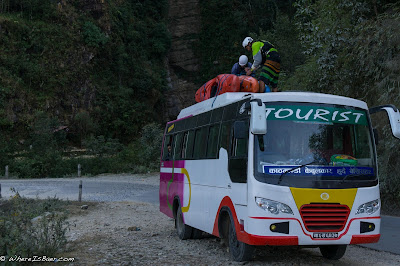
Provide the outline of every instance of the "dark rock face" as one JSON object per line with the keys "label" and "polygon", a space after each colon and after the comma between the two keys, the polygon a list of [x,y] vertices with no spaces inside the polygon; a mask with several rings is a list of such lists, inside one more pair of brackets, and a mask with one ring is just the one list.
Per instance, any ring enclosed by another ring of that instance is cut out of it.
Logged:
{"label": "dark rock face", "polygon": [[190,82],[179,76],[179,72],[183,72],[195,75],[199,68],[199,61],[194,54],[193,47],[198,40],[198,35],[201,26],[199,0],[169,0],[169,11],[168,15],[169,23],[168,27],[171,34],[171,47],[166,64],[169,75],[168,79],[169,85],[169,89],[164,93],[165,99],[165,113],[164,120],[171,120],[175,119],[181,109],[191,105],[195,103],[194,96],[198,86]]}

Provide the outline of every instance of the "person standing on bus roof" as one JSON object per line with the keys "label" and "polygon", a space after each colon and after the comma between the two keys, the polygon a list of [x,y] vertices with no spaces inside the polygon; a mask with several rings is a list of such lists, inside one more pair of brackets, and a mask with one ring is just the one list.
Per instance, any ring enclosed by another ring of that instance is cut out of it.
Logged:
{"label": "person standing on bus roof", "polygon": [[[252,66],[252,63],[248,62],[248,58],[246,55],[242,55],[239,57],[239,61],[234,64],[231,71],[231,74],[238,75],[236,76],[246,75],[248,70],[250,70]],[[255,76],[253,72],[251,76]]]}
{"label": "person standing on bus roof", "polygon": [[261,72],[259,78],[260,88],[260,92],[266,92],[270,86],[273,92],[278,92],[277,86],[280,70],[280,65],[281,61],[280,56],[277,50],[270,42],[266,41],[255,41],[250,37],[246,37],[243,42],[242,45],[244,48],[252,53],[254,61],[251,70],[247,71],[247,75],[251,75],[255,70],[261,67]]}

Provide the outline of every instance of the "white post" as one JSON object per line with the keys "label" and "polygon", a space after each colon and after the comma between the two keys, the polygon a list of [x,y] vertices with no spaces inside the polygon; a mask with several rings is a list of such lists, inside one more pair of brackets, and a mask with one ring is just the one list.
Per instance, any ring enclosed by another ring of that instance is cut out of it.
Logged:
{"label": "white post", "polygon": [[82,165],[78,164],[78,177],[81,177],[81,166]]}
{"label": "white post", "polygon": [[7,164],[5,167],[5,178],[8,178],[9,176],[9,167]]}

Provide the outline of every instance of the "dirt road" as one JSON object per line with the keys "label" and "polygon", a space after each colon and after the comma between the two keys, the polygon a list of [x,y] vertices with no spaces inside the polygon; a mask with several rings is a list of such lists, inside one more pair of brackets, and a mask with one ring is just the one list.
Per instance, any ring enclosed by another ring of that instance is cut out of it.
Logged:
{"label": "dirt road", "polygon": [[[175,232],[173,220],[160,213],[158,204],[134,202],[114,202],[90,203],[87,211],[75,206],[74,215],[69,220],[71,228],[67,235],[70,241],[67,252],[61,255],[65,257],[75,257],[74,265],[95,265],[102,264],[125,265],[238,265],[245,264],[231,261],[227,249],[217,238],[207,235],[201,239],[181,241]],[[338,261],[330,261],[323,258],[318,249],[307,248],[301,249],[294,247],[258,247],[252,261],[245,263],[247,265],[299,265],[304,264],[347,265],[400,265],[400,255],[395,255],[387,252],[377,251],[357,246],[349,246],[344,257]],[[149,178],[144,182],[157,182],[157,178]]]}

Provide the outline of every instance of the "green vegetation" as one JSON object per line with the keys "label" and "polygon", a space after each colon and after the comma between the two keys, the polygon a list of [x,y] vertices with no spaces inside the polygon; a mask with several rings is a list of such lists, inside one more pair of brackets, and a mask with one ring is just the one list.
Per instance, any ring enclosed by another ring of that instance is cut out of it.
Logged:
{"label": "green vegetation", "polygon": [[[3,1],[0,7],[0,91],[0,169],[9,164],[11,175],[22,177],[57,177],[76,173],[77,163],[82,164],[82,174],[96,174],[104,172],[144,171],[153,170],[155,162],[149,162],[146,167],[129,160],[133,158],[131,154],[140,152],[132,144],[138,142],[145,125],[162,122],[159,115],[162,111],[162,91],[166,89],[166,74],[164,60],[170,44],[170,39],[165,22],[168,1],[150,1],[140,2],[124,0],[120,1],[60,1],[44,0],[22,1]],[[87,150],[71,158],[71,147],[83,148]]]}
{"label": "green vegetation", "polygon": [[14,191],[17,194],[9,200],[4,200],[0,201],[0,253],[7,258],[18,256],[25,257],[41,256],[52,257],[64,249],[67,241],[65,234],[68,228],[68,224],[66,221],[66,214],[62,211],[67,203],[54,198],[53,199],[41,200],[28,199],[20,197],[18,193]]}

